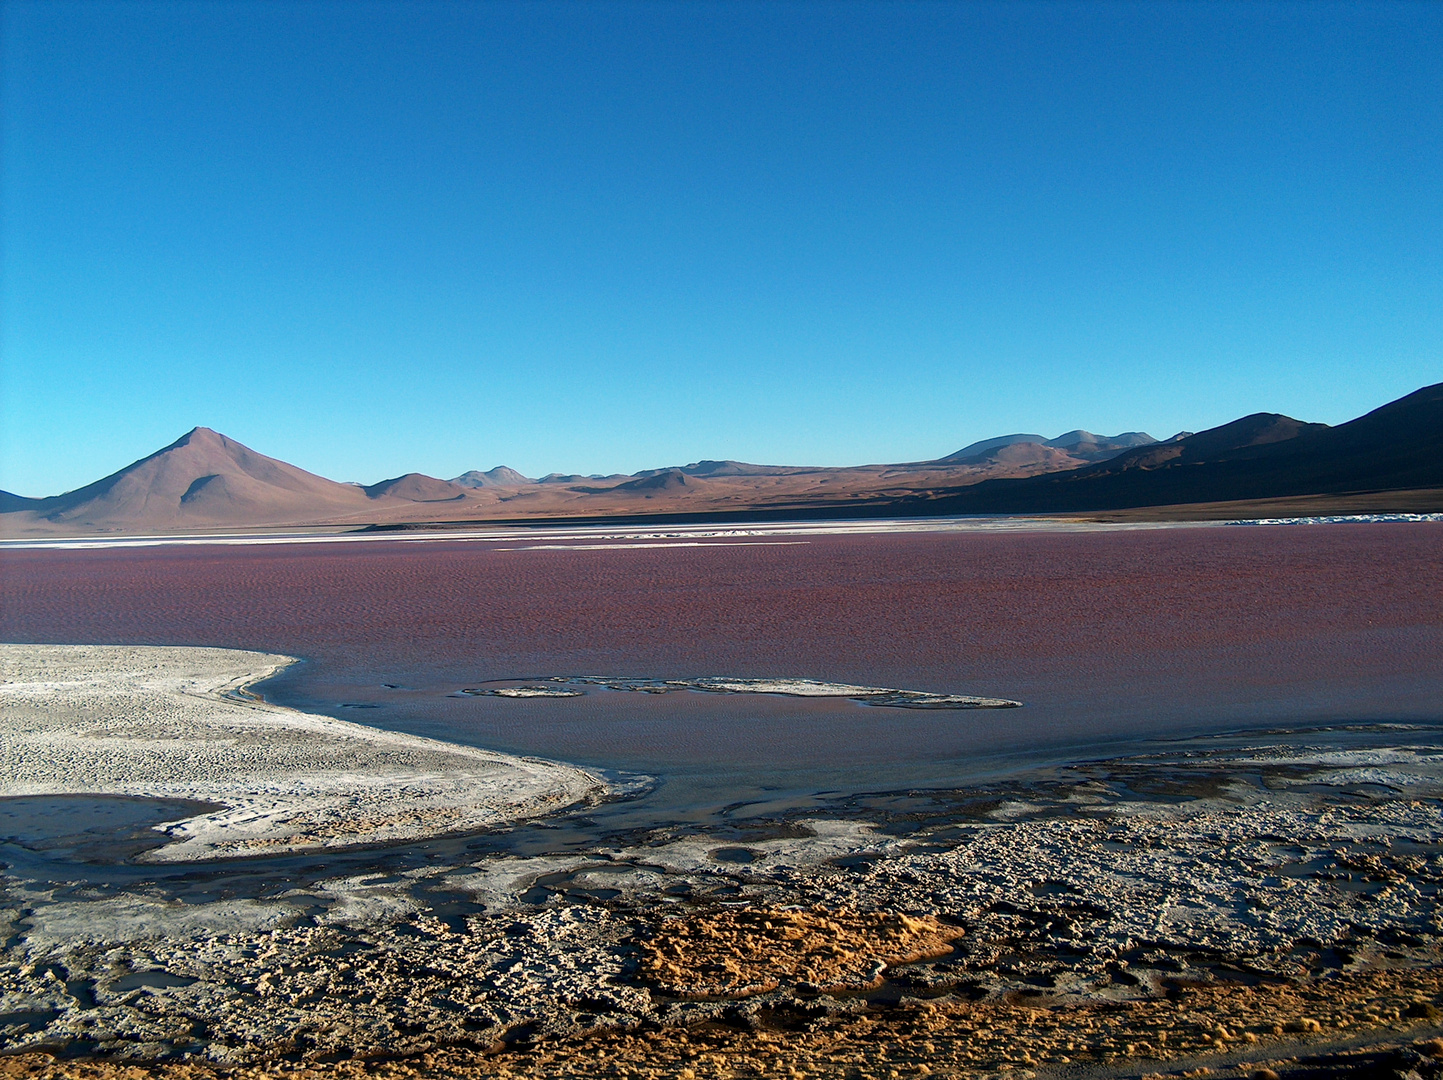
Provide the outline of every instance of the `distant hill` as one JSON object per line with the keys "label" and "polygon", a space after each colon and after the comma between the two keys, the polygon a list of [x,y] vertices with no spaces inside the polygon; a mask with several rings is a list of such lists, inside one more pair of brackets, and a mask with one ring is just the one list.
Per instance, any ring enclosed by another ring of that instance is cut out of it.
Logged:
{"label": "distant hill", "polygon": [[982,440],[935,461],[841,467],[780,466],[711,459],[629,475],[550,474],[535,481],[503,466],[446,480],[412,472],[367,486],[337,483],[260,454],[208,428],[196,428],[163,449],[81,489],[38,500],[0,491],[0,527],[6,536],[101,533],[155,533],[272,527],[440,525],[506,521],[617,520],[712,520],[1018,513],[1034,514],[1123,512],[1152,507],[1203,506],[1203,515],[1227,516],[1227,506],[1304,499],[1308,513],[1331,512],[1327,507],[1443,509],[1443,383],[1423,389],[1335,428],[1273,413],[1257,413],[1205,431],[1158,441],[1141,431],[1103,437],[1078,429],[1052,439],[1022,433]]}
{"label": "distant hill", "polygon": [[732,460],[704,460],[680,467],[680,471],[688,475],[702,477],[780,476],[794,474],[805,469],[805,467],[756,465]]}
{"label": "distant hill", "polygon": [[44,500],[29,498],[0,490],[0,514],[14,512],[29,511]]}
{"label": "distant hill", "polygon": [[440,502],[466,499],[469,489],[462,485],[413,472],[363,488],[368,497],[392,496],[415,502]]}
{"label": "distant hill", "polygon": [[938,460],[944,461],[965,460],[984,455],[990,451],[1016,444],[1027,444],[1046,445],[1048,440],[1040,434],[1012,434],[987,439],[975,442]]}
{"label": "distant hill", "polygon": [[290,513],[308,516],[318,507],[361,510],[368,504],[363,490],[331,481],[258,453],[210,429],[198,426],[161,450],[87,486],[50,498],[33,500],[24,509],[52,523],[108,530],[159,530],[178,526],[244,524],[258,517],[269,518]]}
{"label": "distant hill", "polygon": [[[1002,436],[974,443],[938,460],[945,461],[964,461],[977,460],[1003,453],[1016,446],[1030,446],[1048,449],[1061,450],[1082,461],[1098,461],[1115,456],[1131,448],[1157,443],[1156,439],[1143,432],[1125,432],[1115,436],[1098,435],[1078,428],[1051,440],[1039,435],[1017,434]],[[1042,460],[1041,450],[1030,452],[1035,459]],[[1018,459],[1019,451],[1011,450],[1012,458]]]}
{"label": "distant hill", "polygon": [[515,470],[505,466],[498,466],[488,471],[470,470],[454,478],[450,482],[466,488],[477,489],[489,487],[514,487],[523,486],[535,482]]}
{"label": "distant hill", "polygon": [[1424,388],[1336,428],[1262,412],[1199,433],[1135,448],[1098,463],[1065,472],[1023,479],[986,481],[929,497],[929,511],[949,513],[1044,513],[1264,499],[1443,487],[1443,383]]}
{"label": "distant hill", "polygon": [[[614,484],[633,479],[625,474],[589,474],[591,475],[549,473],[534,482],[543,485],[560,485],[573,484],[591,481],[610,481]],[[651,475],[652,472],[635,474],[641,476]]]}
{"label": "distant hill", "polygon": [[1013,469],[1024,468],[1030,473],[1045,472],[1074,469],[1088,463],[1089,459],[1043,443],[1025,441],[1006,443],[969,457],[943,459],[946,463],[985,468],[1009,467]]}
{"label": "distant hill", "polygon": [[677,467],[616,485],[612,490],[618,492],[671,492],[694,488],[704,482]]}

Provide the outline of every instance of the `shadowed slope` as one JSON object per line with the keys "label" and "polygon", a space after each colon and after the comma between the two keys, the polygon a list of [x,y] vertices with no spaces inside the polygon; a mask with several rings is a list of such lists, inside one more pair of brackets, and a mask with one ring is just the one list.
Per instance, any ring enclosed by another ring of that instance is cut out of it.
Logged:
{"label": "shadowed slope", "polygon": [[689,475],[683,469],[667,469],[651,476],[625,482],[612,489],[617,492],[639,492],[648,493],[680,491],[697,487],[702,481]]}
{"label": "shadowed slope", "polygon": [[25,497],[6,491],[0,490],[0,513],[6,513],[20,511],[34,510],[43,500]]}
{"label": "shadowed slope", "polygon": [[1367,491],[1403,490],[1443,486],[1443,384],[1436,383],[1335,428],[1302,422],[1279,414],[1258,413],[1187,437],[1133,449],[1109,460],[1067,472],[1024,479],[987,481],[929,501],[929,512],[959,513],[1084,511]]}

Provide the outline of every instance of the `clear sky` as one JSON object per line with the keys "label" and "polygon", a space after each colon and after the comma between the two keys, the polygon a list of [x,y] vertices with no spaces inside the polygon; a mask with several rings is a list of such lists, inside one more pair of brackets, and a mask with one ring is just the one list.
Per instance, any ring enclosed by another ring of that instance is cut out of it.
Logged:
{"label": "clear sky", "polygon": [[925,459],[1002,432],[1145,429],[1160,438],[1263,410],[1336,423],[1443,377],[1443,4],[1435,3],[555,3],[5,2],[4,10],[3,249],[0,487],[34,497],[77,487],[204,425],[327,477],[368,482],[413,469],[444,477],[505,462],[528,473],[630,471],[710,457],[818,465]]}

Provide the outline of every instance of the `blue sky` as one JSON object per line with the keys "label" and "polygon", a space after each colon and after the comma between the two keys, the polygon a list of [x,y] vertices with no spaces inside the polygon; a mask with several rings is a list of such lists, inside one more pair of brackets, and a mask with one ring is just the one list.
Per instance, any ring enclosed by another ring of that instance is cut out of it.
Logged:
{"label": "blue sky", "polygon": [[77,487],[202,424],[333,479],[370,481],[414,469],[445,477],[503,462],[526,471],[622,472],[713,457],[819,465],[925,459],[1000,432],[1143,429],[1162,437],[1265,409],[1335,423],[1443,377],[1443,4],[373,3],[9,3],[4,6],[3,284],[0,288],[0,487],[34,496]]}

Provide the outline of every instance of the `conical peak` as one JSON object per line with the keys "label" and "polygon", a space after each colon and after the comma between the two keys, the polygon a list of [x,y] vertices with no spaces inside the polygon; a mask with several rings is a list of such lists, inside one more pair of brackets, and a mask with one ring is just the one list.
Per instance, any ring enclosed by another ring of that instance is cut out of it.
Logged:
{"label": "conical peak", "polygon": [[228,441],[225,436],[207,427],[199,426],[193,428],[172,443],[158,451],[153,457],[171,450],[193,445],[223,446]]}

